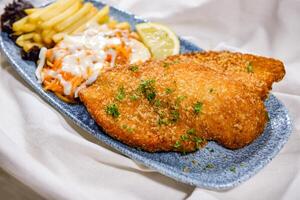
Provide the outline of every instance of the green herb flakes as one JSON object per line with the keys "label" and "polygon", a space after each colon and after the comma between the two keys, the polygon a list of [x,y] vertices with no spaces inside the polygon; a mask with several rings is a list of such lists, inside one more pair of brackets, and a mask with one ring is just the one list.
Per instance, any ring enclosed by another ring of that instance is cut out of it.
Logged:
{"label": "green herb flakes", "polygon": [[209,89],[209,93],[211,93],[215,90],[212,88],[211,88]]}
{"label": "green herb flakes", "polygon": [[213,153],[214,151],[214,149],[208,147],[206,148],[209,152]]}
{"label": "green herb flakes", "polygon": [[163,65],[164,68],[166,68],[170,66],[170,63],[164,62]]}
{"label": "green herb flakes", "polygon": [[189,138],[189,136],[185,134],[183,135],[180,136],[180,137],[182,141],[187,141]]}
{"label": "green herb flakes", "polygon": [[137,72],[139,70],[138,66],[134,65],[129,68],[132,72]]}
{"label": "green herb flakes", "polygon": [[194,112],[195,114],[199,114],[202,110],[202,108],[203,104],[201,102],[197,102],[194,106]]}
{"label": "green herb flakes", "polygon": [[145,98],[150,102],[154,102],[152,101],[154,100],[156,96],[156,92],[154,86],[155,80],[151,80],[153,79],[149,80],[146,80],[141,82],[139,87],[140,91],[144,94]]}
{"label": "green herb flakes", "polygon": [[158,125],[168,125],[169,123],[169,121],[167,119],[163,118],[159,118],[158,121]]}
{"label": "green herb flakes", "polygon": [[229,169],[231,172],[236,173],[236,167],[235,166],[231,166]]}
{"label": "green herb flakes", "polygon": [[270,121],[269,115],[267,111],[266,110],[265,114],[267,121]]}
{"label": "green herb flakes", "polygon": [[178,97],[177,98],[175,104],[176,102],[176,106],[177,106],[186,98],[188,97],[184,96],[180,96]]}
{"label": "green herb flakes", "polygon": [[170,114],[171,114],[171,121],[173,122],[177,122],[179,120],[180,116],[178,115],[180,115],[178,110],[172,110]]}
{"label": "green herb flakes", "polygon": [[197,165],[199,163],[195,160],[193,160],[191,161],[193,165]]}
{"label": "green herb flakes", "polygon": [[193,129],[189,129],[187,132],[187,134],[191,135],[195,135],[196,131],[196,130],[192,128]]}
{"label": "green herb flakes", "polygon": [[200,148],[200,144],[204,141],[202,138],[196,137],[195,136],[194,141],[196,145],[196,149],[199,149]]}
{"label": "green herb flakes", "polygon": [[125,93],[124,87],[123,86],[119,88],[118,91],[116,98],[117,100],[122,101],[125,97],[126,96]]}
{"label": "green herb flakes", "polygon": [[161,101],[160,100],[156,100],[154,104],[154,106],[159,107],[161,106]]}
{"label": "green herb flakes", "polygon": [[122,125],[122,129],[126,130],[127,132],[131,133],[135,130],[133,128],[126,125]]}
{"label": "green herb flakes", "polygon": [[105,112],[106,110],[106,113],[110,115],[114,118],[120,117],[119,116],[120,114],[118,108],[116,104],[111,104],[107,106]]}
{"label": "green herb flakes", "polygon": [[176,141],[174,145],[174,148],[179,148],[181,146],[181,142],[180,141]]}
{"label": "green herb flakes", "polygon": [[205,167],[204,169],[213,169],[215,167],[212,163],[208,163]]}
{"label": "green herb flakes", "polygon": [[174,91],[170,88],[166,88],[165,91],[166,94],[170,94]]}
{"label": "green herb flakes", "polygon": [[130,96],[130,100],[135,101],[139,98],[137,95],[134,94]]}
{"label": "green herb flakes", "polygon": [[183,172],[188,173],[190,172],[190,169],[186,166],[183,167]]}
{"label": "green herb flakes", "polygon": [[249,73],[253,73],[253,66],[251,62],[249,62],[247,66],[247,72]]}

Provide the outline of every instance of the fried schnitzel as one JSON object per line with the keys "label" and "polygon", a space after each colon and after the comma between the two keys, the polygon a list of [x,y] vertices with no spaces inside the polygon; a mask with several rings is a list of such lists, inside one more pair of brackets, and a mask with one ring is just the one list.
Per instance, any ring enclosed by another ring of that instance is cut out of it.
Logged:
{"label": "fried schnitzel", "polygon": [[207,51],[209,52],[204,52],[184,54],[169,57],[167,60],[171,62],[178,61],[176,62],[193,63],[197,63],[203,67],[207,67],[221,73],[234,79],[246,85],[248,89],[260,95],[264,99],[266,98],[268,93],[272,88],[272,84],[279,81],[283,79],[285,72],[284,66],[282,62],[276,59],[259,56],[248,54],[234,53],[226,51]]}
{"label": "fried schnitzel", "polygon": [[[210,52],[173,56],[163,60],[149,61],[139,65],[121,66],[103,72],[96,82],[88,88],[82,90],[79,94],[81,100],[97,123],[111,136],[131,146],[152,152],[159,151],[174,151],[189,152],[197,149],[208,140],[213,140],[226,147],[232,149],[240,148],[250,143],[262,133],[268,118],[262,99],[267,93],[273,82],[281,79],[285,73],[282,63],[278,61],[261,57],[225,52]],[[264,85],[266,92],[262,95],[258,85],[250,85],[259,81]],[[253,82],[241,81],[238,77],[253,77]],[[251,68],[250,72],[246,71],[250,62]]]}

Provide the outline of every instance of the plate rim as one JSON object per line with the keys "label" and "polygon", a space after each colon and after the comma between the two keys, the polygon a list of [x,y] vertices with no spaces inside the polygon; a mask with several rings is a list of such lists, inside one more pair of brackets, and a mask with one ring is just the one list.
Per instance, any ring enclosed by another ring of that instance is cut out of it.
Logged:
{"label": "plate rim", "polygon": [[[40,92],[39,89],[26,73],[22,72],[21,68],[14,59],[5,48],[3,36],[3,32],[1,30],[0,43],[0,48],[4,55],[6,56],[7,60],[18,74],[42,99],[48,103],[64,116],[70,119],[79,127],[105,144],[116,150],[120,153],[148,167],[153,169],[162,174],[177,181],[182,182],[187,184],[212,190],[226,190],[234,187],[244,182],[255,175],[271,161],[279,152],[287,142],[292,132],[293,128],[293,124],[287,108],[276,96],[270,93],[270,95],[276,99],[283,110],[285,114],[286,118],[287,128],[286,133],[284,139],[281,139],[279,143],[277,143],[278,147],[271,152],[266,155],[264,153],[264,158],[261,164],[240,176],[238,178],[231,181],[227,181],[226,183],[216,185],[215,183],[200,182],[196,179],[192,179],[188,177],[183,173],[177,173],[176,176],[173,175],[169,166],[161,162],[155,161],[130,151],[123,147],[118,145],[115,145],[109,141],[104,141],[99,137],[99,133],[90,128],[84,123],[73,115],[66,111],[63,107],[59,102],[54,100],[48,96],[46,92]],[[129,12],[123,10],[114,6],[109,5],[109,6],[118,12],[119,12],[137,20],[148,21],[133,14]],[[181,41],[191,46],[195,49],[203,50],[197,46],[193,43],[181,37],[179,37]],[[94,0],[89,0],[89,2],[95,2],[99,3],[103,5],[108,5],[102,1]],[[162,168],[167,169],[168,170],[162,170]],[[51,1],[44,5],[53,2]],[[145,162],[145,160],[149,161],[151,162]],[[103,131],[104,135],[106,133]]]}

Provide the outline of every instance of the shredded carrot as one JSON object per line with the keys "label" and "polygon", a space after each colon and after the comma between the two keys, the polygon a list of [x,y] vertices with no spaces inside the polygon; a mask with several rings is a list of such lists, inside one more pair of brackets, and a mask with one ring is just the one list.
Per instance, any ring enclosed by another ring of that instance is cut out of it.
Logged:
{"label": "shredded carrot", "polygon": [[73,74],[69,72],[61,71],[60,73],[64,79],[68,81],[74,77],[74,75]]}
{"label": "shredded carrot", "polygon": [[53,67],[53,70],[56,70],[60,68],[62,64],[62,59],[58,59],[54,61],[53,65],[52,69]]}
{"label": "shredded carrot", "polygon": [[53,51],[54,50],[51,49],[47,50],[46,55],[47,60],[52,60],[53,52]]}

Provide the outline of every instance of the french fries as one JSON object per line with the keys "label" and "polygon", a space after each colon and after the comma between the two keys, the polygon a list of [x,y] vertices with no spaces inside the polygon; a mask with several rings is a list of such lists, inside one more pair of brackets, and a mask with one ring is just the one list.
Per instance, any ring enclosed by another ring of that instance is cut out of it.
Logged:
{"label": "french fries", "polygon": [[73,4],[78,1],[76,0],[65,0],[63,4],[58,6],[59,7],[55,7],[51,9],[53,10],[42,15],[40,15],[40,17],[42,21],[46,21],[54,17],[63,12],[67,9]]}
{"label": "french fries", "polygon": [[88,21],[97,13],[97,9],[95,8],[93,9],[89,12],[89,13],[84,16],[79,20],[75,23],[68,27],[64,32],[68,34],[72,33],[79,27],[87,23],[87,21]]}
{"label": "french fries", "polygon": [[100,24],[107,23],[109,27],[117,27],[121,29],[130,29],[130,25],[127,23],[118,23],[113,20],[109,20],[109,6],[106,6],[99,10],[90,3],[84,3],[83,0],[59,0],[43,8],[30,8],[25,10],[26,16],[13,24],[14,35],[18,36],[16,43],[27,52],[34,46],[42,47],[44,46],[50,48],[63,39],[66,34],[77,34],[85,30],[87,26],[96,23]]}
{"label": "french fries", "polygon": [[55,26],[55,30],[60,32],[64,30],[68,27],[70,26],[85,15],[93,8],[93,5],[90,3],[85,3],[83,7],[76,13],[69,18],[67,19]]}
{"label": "french fries", "polygon": [[99,22],[97,23],[101,24],[107,21],[108,21],[109,17],[109,6],[106,6],[102,8],[99,12],[86,22],[86,24],[83,24],[80,26],[75,30],[72,32],[76,34],[77,33],[84,31],[85,28],[91,24],[95,22]]}
{"label": "french fries", "polygon": [[25,13],[28,15],[33,14],[31,13],[38,11],[36,10],[40,10],[37,8],[28,8],[30,9],[25,9]]}
{"label": "french fries", "polygon": [[77,2],[70,7],[64,12],[63,12],[55,17],[54,17],[49,20],[42,23],[42,25],[41,25],[43,29],[47,29],[52,27],[54,26],[65,19],[66,19],[73,15],[82,5],[80,2]]}

